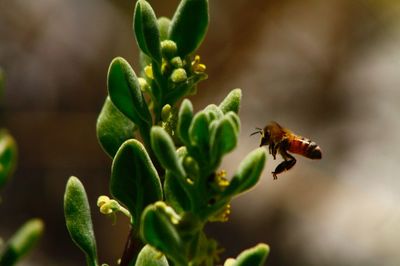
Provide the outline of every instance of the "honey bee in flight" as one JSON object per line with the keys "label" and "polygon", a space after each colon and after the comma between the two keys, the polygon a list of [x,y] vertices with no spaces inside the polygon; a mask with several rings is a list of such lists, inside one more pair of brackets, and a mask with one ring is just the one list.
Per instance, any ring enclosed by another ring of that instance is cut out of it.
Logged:
{"label": "honey bee in flight", "polygon": [[276,122],[272,122],[263,128],[265,129],[257,128],[255,129],[258,130],[250,135],[261,134],[261,140],[260,147],[263,146],[268,145],[269,149],[269,153],[276,159],[276,154],[279,153],[282,157],[285,160],[279,164],[272,173],[273,179],[277,179],[277,175],[292,168],[296,164],[296,159],[288,152],[301,155],[311,159],[322,159],[321,148],[314,142],[306,138],[297,135],[287,129],[282,127]]}

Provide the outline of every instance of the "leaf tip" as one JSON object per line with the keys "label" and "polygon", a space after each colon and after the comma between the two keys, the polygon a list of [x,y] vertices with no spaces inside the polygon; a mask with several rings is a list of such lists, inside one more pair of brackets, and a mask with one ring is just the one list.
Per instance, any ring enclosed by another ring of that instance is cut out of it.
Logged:
{"label": "leaf tip", "polygon": [[240,88],[236,88],[229,93],[221,103],[219,106],[223,112],[223,113],[227,113],[230,111],[237,113],[239,112],[242,95],[242,92]]}

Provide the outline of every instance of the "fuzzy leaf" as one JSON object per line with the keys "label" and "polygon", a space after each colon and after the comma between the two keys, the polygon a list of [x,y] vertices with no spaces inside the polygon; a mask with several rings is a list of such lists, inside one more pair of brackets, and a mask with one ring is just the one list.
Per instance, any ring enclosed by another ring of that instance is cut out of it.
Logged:
{"label": "fuzzy leaf", "polygon": [[224,192],[225,196],[226,195],[232,196],[243,192],[249,189],[255,185],[258,181],[260,177],[266,161],[266,156],[265,152],[263,148],[257,148],[246,156],[246,157],[240,164],[236,173],[232,179],[229,185]]}
{"label": "fuzzy leaf", "polygon": [[242,95],[241,89],[235,89],[230,92],[220,104],[219,106],[223,113],[227,113],[230,111],[232,111],[238,114],[240,108],[240,104]]}
{"label": "fuzzy leaf", "polygon": [[263,266],[269,253],[269,246],[265,244],[261,243],[256,246],[252,248],[246,250],[239,254],[233,266]]}
{"label": "fuzzy leaf", "polygon": [[196,146],[201,149],[203,155],[208,155],[209,140],[210,136],[209,129],[209,123],[207,115],[204,111],[201,111],[196,114],[193,119],[189,129],[189,135],[191,142],[192,145]]}
{"label": "fuzzy leaf", "polygon": [[178,118],[177,133],[183,143],[188,144],[190,143],[189,132],[189,128],[193,118],[193,107],[191,102],[187,99],[184,99],[180,107]]}
{"label": "fuzzy leaf", "polygon": [[160,37],[160,33],[158,27],[157,19],[155,14],[152,8],[148,2],[144,0],[139,0],[136,4],[134,14],[134,21],[133,23],[134,31],[137,42],[138,45],[143,52],[157,62],[161,63]]}
{"label": "fuzzy leaf", "polygon": [[120,57],[116,57],[111,63],[108,72],[108,89],[109,95],[114,105],[126,116],[139,126],[143,125],[149,127],[151,124],[152,118],[140,88],[138,80],[135,73],[127,61]]}
{"label": "fuzzy leaf", "polygon": [[236,147],[238,136],[238,131],[236,130],[236,126],[232,123],[230,119],[225,117],[219,121],[212,133],[211,140],[212,149],[211,153],[213,157],[212,160],[214,162],[218,162],[223,155],[231,151]]}
{"label": "fuzzy leaf", "polygon": [[231,111],[230,111],[225,114],[225,118],[229,119],[232,124],[235,128],[237,133],[238,132],[239,134],[240,128],[240,121],[239,117],[235,112]]}
{"label": "fuzzy leaf", "polygon": [[[178,179],[180,178],[175,176],[170,171],[166,171],[164,183],[165,202],[170,206],[177,212],[180,213],[190,210],[191,204],[190,194],[188,194],[188,191],[182,186],[187,185],[187,180]],[[176,152],[180,161],[187,157],[188,153],[186,147],[182,146],[182,147],[178,148]],[[194,171],[192,164],[188,167],[192,167],[192,169],[185,168],[184,162],[182,162],[183,166],[185,170]],[[188,171],[186,175],[191,175]]]}
{"label": "fuzzy leaf", "polygon": [[136,266],[167,266],[169,265],[167,260],[165,256],[160,252],[155,249],[149,245],[145,245],[142,249],[138,255],[135,265]]}
{"label": "fuzzy leaf", "polygon": [[64,212],[67,228],[72,239],[77,246],[85,253],[88,266],[97,266],[97,249],[90,212],[90,208],[85,189],[79,179],[71,175],[67,183],[64,198]]}
{"label": "fuzzy leaf", "polygon": [[209,21],[208,0],[182,0],[177,9],[171,22],[169,36],[177,45],[179,54],[182,58],[192,53],[199,47],[205,36],[208,27]]}
{"label": "fuzzy leaf", "polygon": [[184,211],[188,211],[190,208],[190,200],[178,179],[179,178],[175,176],[169,171],[168,170],[165,177],[164,186],[165,200],[167,204],[171,206],[175,210],[179,213],[181,213]]}
{"label": "fuzzy leaf", "polygon": [[145,67],[151,64],[151,58],[146,55],[146,54],[141,51],[139,53],[139,62],[141,70],[140,75],[144,77],[146,76],[146,74],[144,70]]}
{"label": "fuzzy leaf", "polygon": [[107,97],[102,109],[97,120],[96,128],[98,141],[105,152],[112,158],[113,158],[115,154],[123,142],[134,137],[134,132],[136,128],[135,124],[119,111],[114,105],[111,101],[109,97]]}
{"label": "fuzzy leaf", "polygon": [[180,178],[184,178],[186,174],[178,157],[175,148],[175,146],[172,139],[164,129],[158,126],[153,126],[151,130],[151,144],[154,152],[162,166],[166,169],[171,171],[174,175]]}
{"label": "fuzzy leaf", "polygon": [[143,213],[142,218],[142,223],[141,234],[143,239],[149,244],[162,252],[177,265],[188,265],[186,258],[183,252],[185,249],[176,226],[178,222],[179,217],[172,208],[168,206],[163,202],[158,202],[147,207]]}
{"label": "fuzzy leaf", "polygon": [[0,265],[9,266],[16,265],[14,264],[18,261],[32,249],[42,235],[43,234],[44,226],[43,222],[39,219],[31,219],[24,224],[12,237],[7,243],[0,257]]}
{"label": "fuzzy leaf", "polygon": [[139,228],[139,220],[144,208],[148,205],[162,199],[162,193],[160,180],[157,172],[152,162],[143,145],[137,140],[131,139],[123,143],[116,154],[112,166],[112,170],[110,184],[110,190],[112,195],[128,208],[132,216],[134,225]]}
{"label": "fuzzy leaf", "polygon": [[15,141],[13,137],[9,134],[7,130],[1,128],[0,133],[0,189],[4,185],[15,169],[17,161],[17,146]]}
{"label": "fuzzy leaf", "polygon": [[208,120],[211,121],[222,118],[224,114],[219,107],[214,104],[210,104],[204,109],[204,113],[205,111],[208,117]]}

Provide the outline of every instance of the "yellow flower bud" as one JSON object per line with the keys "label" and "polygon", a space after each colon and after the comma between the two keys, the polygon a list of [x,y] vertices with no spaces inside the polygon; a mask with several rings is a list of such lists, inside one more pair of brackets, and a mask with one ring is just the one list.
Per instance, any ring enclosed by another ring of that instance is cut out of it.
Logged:
{"label": "yellow flower bud", "polygon": [[222,170],[216,173],[216,181],[219,187],[227,187],[229,184],[230,183],[228,179],[226,179],[226,175],[227,175],[225,170]]}
{"label": "yellow flower bud", "polygon": [[100,213],[105,214],[109,214],[113,213],[113,211],[108,204],[103,204],[100,208]]}
{"label": "yellow flower bud", "polygon": [[180,83],[181,82],[186,81],[187,77],[186,71],[182,68],[176,68],[171,75],[171,78],[172,82],[176,83]]}
{"label": "yellow flower bud", "polygon": [[167,121],[171,114],[172,109],[171,105],[167,104],[165,105],[164,105],[162,109],[161,114],[162,121]]}
{"label": "yellow flower bud", "polygon": [[183,67],[183,63],[181,58],[179,56],[172,58],[170,61],[171,65],[176,68],[181,68]]}
{"label": "yellow flower bud", "polygon": [[151,65],[147,65],[144,69],[144,71],[147,77],[151,79],[154,79],[152,67]]}
{"label": "yellow flower bud", "polygon": [[169,59],[175,56],[177,52],[177,46],[175,42],[171,40],[165,40],[161,42],[161,52],[163,57],[167,59]]}
{"label": "yellow flower bud", "polygon": [[198,55],[196,55],[194,59],[191,63],[192,69],[193,72],[197,73],[201,73],[205,72],[206,68],[206,66],[205,65],[200,63],[200,56]]}
{"label": "yellow flower bud", "polygon": [[107,203],[110,199],[108,196],[102,195],[100,197],[99,195],[97,202],[97,206],[100,207]]}

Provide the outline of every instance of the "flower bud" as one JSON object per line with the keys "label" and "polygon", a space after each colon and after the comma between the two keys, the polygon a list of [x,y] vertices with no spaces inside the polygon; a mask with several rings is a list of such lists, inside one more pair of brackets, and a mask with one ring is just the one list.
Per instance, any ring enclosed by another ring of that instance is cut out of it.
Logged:
{"label": "flower bud", "polygon": [[206,68],[205,64],[200,63],[200,56],[198,55],[196,55],[194,59],[191,63],[192,68],[193,72],[197,73],[201,73],[205,72]]}
{"label": "flower bud", "polygon": [[165,40],[161,42],[161,52],[163,57],[167,59],[170,59],[174,57],[177,53],[177,46],[175,42],[170,40]]}
{"label": "flower bud", "polygon": [[155,79],[154,78],[152,67],[151,65],[147,65],[146,67],[145,65],[144,71],[146,76],[151,79]]}
{"label": "flower bud", "polygon": [[172,109],[171,105],[167,104],[162,108],[161,115],[162,121],[167,121],[171,114]]}
{"label": "flower bud", "polygon": [[98,207],[101,207],[109,201],[110,199],[109,197],[105,195],[102,195],[98,197],[97,204]]}
{"label": "flower bud", "polygon": [[183,62],[181,58],[182,57],[177,56],[175,57],[173,57],[170,61],[171,65],[176,68],[182,68],[183,64]]}
{"label": "flower bud", "polygon": [[113,211],[109,206],[108,204],[104,204],[100,207],[99,211],[100,209],[100,213],[108,215],[106,214],[109,214],[113,213]]}
{"label": "flower bud", "polygon": [[185,70],[182,68],[176,68],[171,75],[171,78],[172,82],[177,83],[179,83],[185,81],[187,79],[187,75]]}

